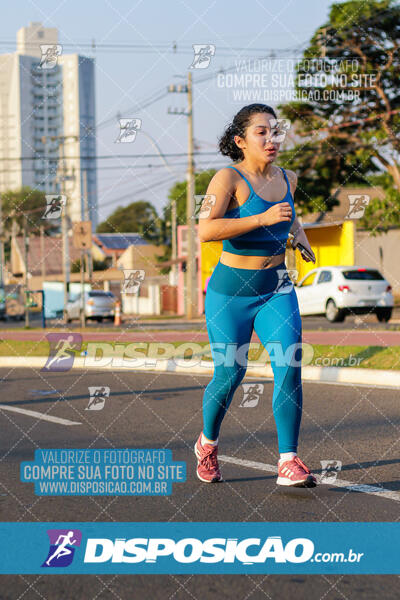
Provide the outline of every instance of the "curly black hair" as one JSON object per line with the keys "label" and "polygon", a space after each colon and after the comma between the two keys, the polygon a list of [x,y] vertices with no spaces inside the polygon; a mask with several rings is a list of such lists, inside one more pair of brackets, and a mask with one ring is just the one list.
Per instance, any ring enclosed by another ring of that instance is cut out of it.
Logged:
{"label": "curly black hair", "polygon": [[234,117],[231,123],[226,128],[219,140],[219,150],[223,155],[228,156],[234,161],[240,160],[244,160],[244,155],[241,149],[236,144],[234,140],[234,136],[244,137],[246,130],[250,123],[251,116],[256,113],[266,112],[272,115],[276,120],[277,116],[273,108],[264,104],[255,103],[243,107]]}

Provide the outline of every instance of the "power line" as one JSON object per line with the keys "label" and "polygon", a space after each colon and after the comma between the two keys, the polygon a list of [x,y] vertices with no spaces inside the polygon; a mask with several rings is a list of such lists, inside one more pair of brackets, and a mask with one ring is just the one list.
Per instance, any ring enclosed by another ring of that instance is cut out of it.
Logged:
{"label": "power line", "polygon": [[[144,187],[134,192],[136,196],[136,194],[144,193],[149,190],[169,182],[169,181],[174,179],[174,177],[170,175],[166,179],[159,181],[152,185]],[[128,197],[132,197],[132,191],[130,193],[99,205],[98,205],[97,209],[112,204]],[[33,209],[26,210],[22,209],[21,210],[22,215],[36,213],[40,211],[41,213],[46,207],[41,206]],[[16,209],[13,209],[10,213],[6,214],[3,213],[3,219],[13,216],[18,216],[14,213]]]}
{"label": "power line", "polygon": [[[131,112],[137,112],[144,109],[167,96],[169,92],[164,89],[164,91],[155,92],[149,99],[142,101],[142,103],[128,109],[124,109],[124,114],[127,114]],[[104,127],[111,123],[115,123],[116,118],[117,120],[123,114],[119,111],[115,116],[105,120],[96,125],[96,130]],[[153,96],[158,93],[158,96],[154,97]]]}
{"label": "power line", "polygon": [[[158,93],[159,95],[153,98],[153,95],[147,100],[142,101],[142,103],[128,109],[124,110],[125,115],[130,112],[139,111],[164,98],[169,92],[162,92],[161,88],[159,92],[155,92],[154,95]],[[221,73],[228,73],[238,69],[238,65],[234,65],[227,68],[221,68],[204,77],[196,79],[196,84],[212,79]],[[121,114],[120,110],[116,115],[102,122],[96,126],[96,129],[115,122],[120,116]],[[275,60],[274,51],[270,50],[267,55],[259,57],[259,60]],[[300,55],[304,50],[299,47],[297,51]],[[261,50],[265,53],[265,48]],[[292,48],[290,51],[296,51]]]}
{"label": "power line", "polygon": [[[111,166],[101,167],[101,171],[112,170],[120,170],[127,169],[125,170],[138,169],[150,169],[165,168],[165,165],[161,164],[162,165],[117,165]],[[20,170],[0,170],[0,174],[5,173],[20,173]],[[87,167],[82,169],[82,171],[99,171],[98,167]],[[37,169],[28,168],[24,168],[22,172],[37,172]],[[179,166],[187,164],[181,162],[179,163],[171,163],[171,166]],[[203,166],[203,163],[197,161],[197,165]]]}
{"label": "power line", "polygon": [[[168,177],[151,185],[144,186],[138,190],[135,190],[111,200],[102,204],[99,204],[97,208],[108,206],[133,195],[144,193],[152,189],[164,184],[169,183],[177,179],[175,175],[169,175]],[[24,214],[29,214],[42,211],[46,208],[41,206],[34,209],[26,210],[20,210]],[[219,168],[225,166],[223,165],[217,164],[209,167],[210,168]],[[3,212],[3,219],[12,216],[13,213],[5,214]],[[186,166],[186,163],[180,163],[184,166]],[[124,182],[124,186],[127,182]]]}
{"label": "power line", "polygon": [[[128,154],[108,155],[96,156],[98,155],[83,156],[85,155],[77,156],[64,156],[64,160],[72,159],[91,160],[102,160],[118,158],[160,158],[159,154],[156,153],[152,154]],[[55,161],[59,160],[56,156],[49,157],[36,156],[28,157],[8,157],[0,156],[0,160],[7,161],[18,160],[16,161],[31,160],[29,161],[38,160],[44,160]],[[187,152],[182,152],[180,153],[163,153],[164,156],[173,157],[178,157],[187,156]],[[215,154],[215,152],[200,152],[198,151],[193,154],[200,156],[211,155]]]}
{"label": "power line", "polygon": [[[157,182],[151,186],[147,186],[134,192],[135,195],[147,192],[147,191],[170,182],[174,180],[174,176],[170,175],[166,179]],[[122,196],[112,199],[111,201],[100,204],[99,203],[97,209],[114,204],[118,202],[127,198],[132,198],[133,191]]]}
{"label": "power line", "polygon": [[[193,49],[192,45],[183,45],[179,48],[170,43],[158,44],[151,43],[151,45],[147,44],[115,43],[102,43],[98,44],[95,42],[67,43],[57,42],[64,48],[78,50],[77,55],[80,49],[92,50],[93,52],[102,51],[112,51],[116,53],[120,51],[125,53],[129,51],[133,52],[153,54],[162,50],[172,54],[184,54],[193,55]],[[232,56],[232,52],[288,52],[293,51],[293,47],[285,48],[273,48],[267,49],[265,47],[256,48],[247,46],[243,47],[229,46],[224,47],[219,45],[218,56]],[[39,44],[27,42],[23,44],[24,48],[38,50]],[[0,40],[0,46],[15,46],[15,41]]]}

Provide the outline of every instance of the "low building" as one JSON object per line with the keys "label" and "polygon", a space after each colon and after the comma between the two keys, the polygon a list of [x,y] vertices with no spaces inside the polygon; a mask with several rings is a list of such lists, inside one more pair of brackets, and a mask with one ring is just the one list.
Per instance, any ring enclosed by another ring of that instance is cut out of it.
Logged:
{"label": "low building", "polygon": [[[122,302],[122,309],[125,314],[161,314],[163,307],[163,286],[168,286],[169,280],[168,275],[160,275],[157,265],[157,256],[163,256],[166,248],[149,243],[136,233],[126,234],[93,234],[92,255],[94,260],[108,263],[109,267],[101,271],[94,271],[91,282],[85,275],[85,281],[94,287],[112,291]],[[30,236],[27,256],[28,260],[25,265],[24,238],[20,236],[11,240],[11,259],[8,268],[7,283],[24,284],[26,270],[28,270],[28,286],[30,290],[38,290],[43,288],[45,282],[55,285],[63,282],[62,240],[61,236]],[[136,293],[123,294],[125,273],[141,271],[143,278]],[[74,248],[72,237],[68,237],[70,262],[80,259],[81,251]],[[80,282],[80,273],[70,273],[70,284]]]}
{"label": "low building", "polygon": [[93,242],[100,248],[101,248],[110,266],[117,266],[118,259],[123,255],[128,248],[133,246],[137,251],[138,260],[141,260],[142,258],[147,256],[153,258],[154,250],[156,247],[148,242],[138,233],[95,233],[93,236]]}
{"label": "low building", "polygon": [[[17,236],[11,239],[11,250],[9,270],[9,277],[18,278],[23,279],[27,268],[28,268],[28,279],[34,281],[37,288],[41,281],[49,276],[62,275],[62,238],[59,234],[54,236],[32,236],[28,238],[28,250],[27,252],[28,264],[25,264],[24,238],[21,236]],[[81,251],[74,248],[72,237],[68,237],[70,262],[72,263],[80,259]],[[104,252],[95,244],[92,245],[92,255],[94,260],[102,261],[106,258]]]}
{"label": "low building", "polygon": [[[364,265],[376,268],[390,281],[395,294],[400,294],[400,264],[395,259],[400,240],[400,230],[397,226],[390,228],[387,233],[376,234],[361,227],[359,222],[369,198],[385,199],[385,189],[379,187],[346,187],[336,192],[336,196],[340,203],[330,211],[321,211],[306,215],[303,219],[303,226],[316,256],[316,266],[341,265]],[[315,266],[310,263],[305,263],[297,253],[296,265],[300,279]]]}

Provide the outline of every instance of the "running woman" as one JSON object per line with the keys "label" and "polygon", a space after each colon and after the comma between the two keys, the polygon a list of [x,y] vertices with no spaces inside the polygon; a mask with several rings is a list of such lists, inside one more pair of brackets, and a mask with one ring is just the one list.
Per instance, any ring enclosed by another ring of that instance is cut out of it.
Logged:
{"label": "running woman", "polygon": [[271,360],[274,377],[272,405],[277,431],[279,454],[277,485],[311,487],[316,486],[316,478],[297,454],[302,405],[301,359],[294,354],[301,354],[302,326],[296,293],[293,286],[281,285],[289,282],[285,261],[285,250],[289,232],[293,234],[293,248],[300,243],[310,255],[302,254],[303,260],[315,262],[315,257],[302,227],[295,215],[293,196],[297,182],[297,174],[274,165],[280,145],[275,110],[265,104],[251,104],[239,110],[219,141],[219,151],[230,158],[236,163],[218,171],[209,184],[206,194],[214,197],[215,201],[206,218],[199,219],[199,236],[201,241],[223,240],[223,251],[209,281],[205,301],[205,315],[214,366],[214,376],[205,389],[203,400],[203,429],[196,442],[197,476],[203,482],[210,483],[222,480],[217,458],[220,427],[235,392],[246,372],[248,352],[243,359],[243,352],[228,360],[221,349],[233,344],[237,350],[249,343],[254,329],[264,347],[270,342],[279,342],[284,361]]}

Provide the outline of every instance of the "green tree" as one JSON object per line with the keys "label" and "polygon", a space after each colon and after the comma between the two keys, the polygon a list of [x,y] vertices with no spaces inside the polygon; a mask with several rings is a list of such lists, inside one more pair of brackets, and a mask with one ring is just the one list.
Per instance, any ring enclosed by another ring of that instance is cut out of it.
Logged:
{"label": "green tree", "polygon": [[1,193],[1,197],[3,217],[3,226],[7,234],[11,233],[12,221],[15,220],[21,230],[23,226],[24,215],[26,218],[27,231],[29,235],[39,235],[40,230],[40,226],[43,226],[46,233],[51,233],[59,228],[59,220],[45,219],[42,218],[46,209],[46,201],[45,192],[25,186],[17,190],[10,190]]}
{"label": "green tree", "polygon": [[359,221],[360,226],[368,230],[373,237],[382,233],[387,232],[391,227],[400,225],[398,213],[400,205],[400,194],[393,186],[393,180],[387,171],[382,173],[368,177],[372,186],[381,186],[385,191],[385,196],[383,199],[377,198],[372,198],[366,208],[363,216]]}
{"label": "green tree", "polygon": [[[171,253],[172,249],[171,242],[171,227],[172,223],[171,206],[172,201],[175,200],[176,204],[176,225],[186,225],[187,221],[187,217],[186,213],[187,207],[187,180],[176,182],[170,190],[168,197],[169,201],[164,207],[163,212],[163,234],[166,246],[165,253],[161,256],[157,257],[158,262],[166,261],[171,259]],[[211,169],[195,173],[195,195],[205,195],[210,181],[216,172],[216,169]],[[160,269],[160,273],[168,273],[169,268]],[[198,222],[198,217],[195,221]]]}
{"label": "green tree", "polygon": [[12,223],[15,222],[17,226],[17,234],[21,234],[24,226],[24,216],[26,216],[26,226],[28,236],[32,236],[39,235],[41,225],[43,228],[44,233],[48,235],[57,232],[60,226],[60,220],[42,219],[46,209],[46,201],[45,192],[25,186],[16,190],[8,190],[1,193],[3,236],[6,262],[10,259],[11,247],[11,243]]}
{"label": "green tree", "polygon": [[[347,185],[372,184],[374,173],[385,172],[389,175],[384,181],[388,191],[385,202],[373,199],[365,213],[363,224],[369,228],[374,227],[374,218],[370,219],[379,207],[385,222],[400,224],[400,173],[399,162],[400,140],[398,133],[400,114],[399,74],[400,70],[400,6],[392,0],[371,0],[364,2],[353,0],[331,6],[328,21],[316,31],[297,68],[296,89],[299,94],[305,91],[310,94],[306,101],[294,101],[280,107],[280,116],[291,120],[295,141],[295,145],[284,153],[284,158],[299,174],[299,186],[296,195],[301,213],[317,210],[328,210],[336,202],[329,194],[331,187]],[[337,71],[330,71],[336,75],[317,93],[317,77],[335,66]],[[310,75],[315,86],[311,88],[306,80]],[[322,97],[323,90],[329,93],[326,99]]]}
{"label": "green tree", "polygon": [[[170,201],[163,209],[163,218],[166,223],[170,223],[171,219],[171,200],[175,200],[176,204],[177,220],[177,225],[185,225],[187,221],[186,211],[187,201],[187,182],[185,179],[184,181],[176,182],[170,190],[168,197]],[[212,178],[216,172],[215,168],[203,171],[202,171],[195,174],[195,195],[204,195]]]}
{"label": "green tree", "polygon": [[96,231],[99,233],[140,233],[144,239],[154,244],[158,244],[162,243],[162,224],[155,208],[150,202],[144,201],[136,201],[124,207],[118,207],[106,220],[99,224]]}

